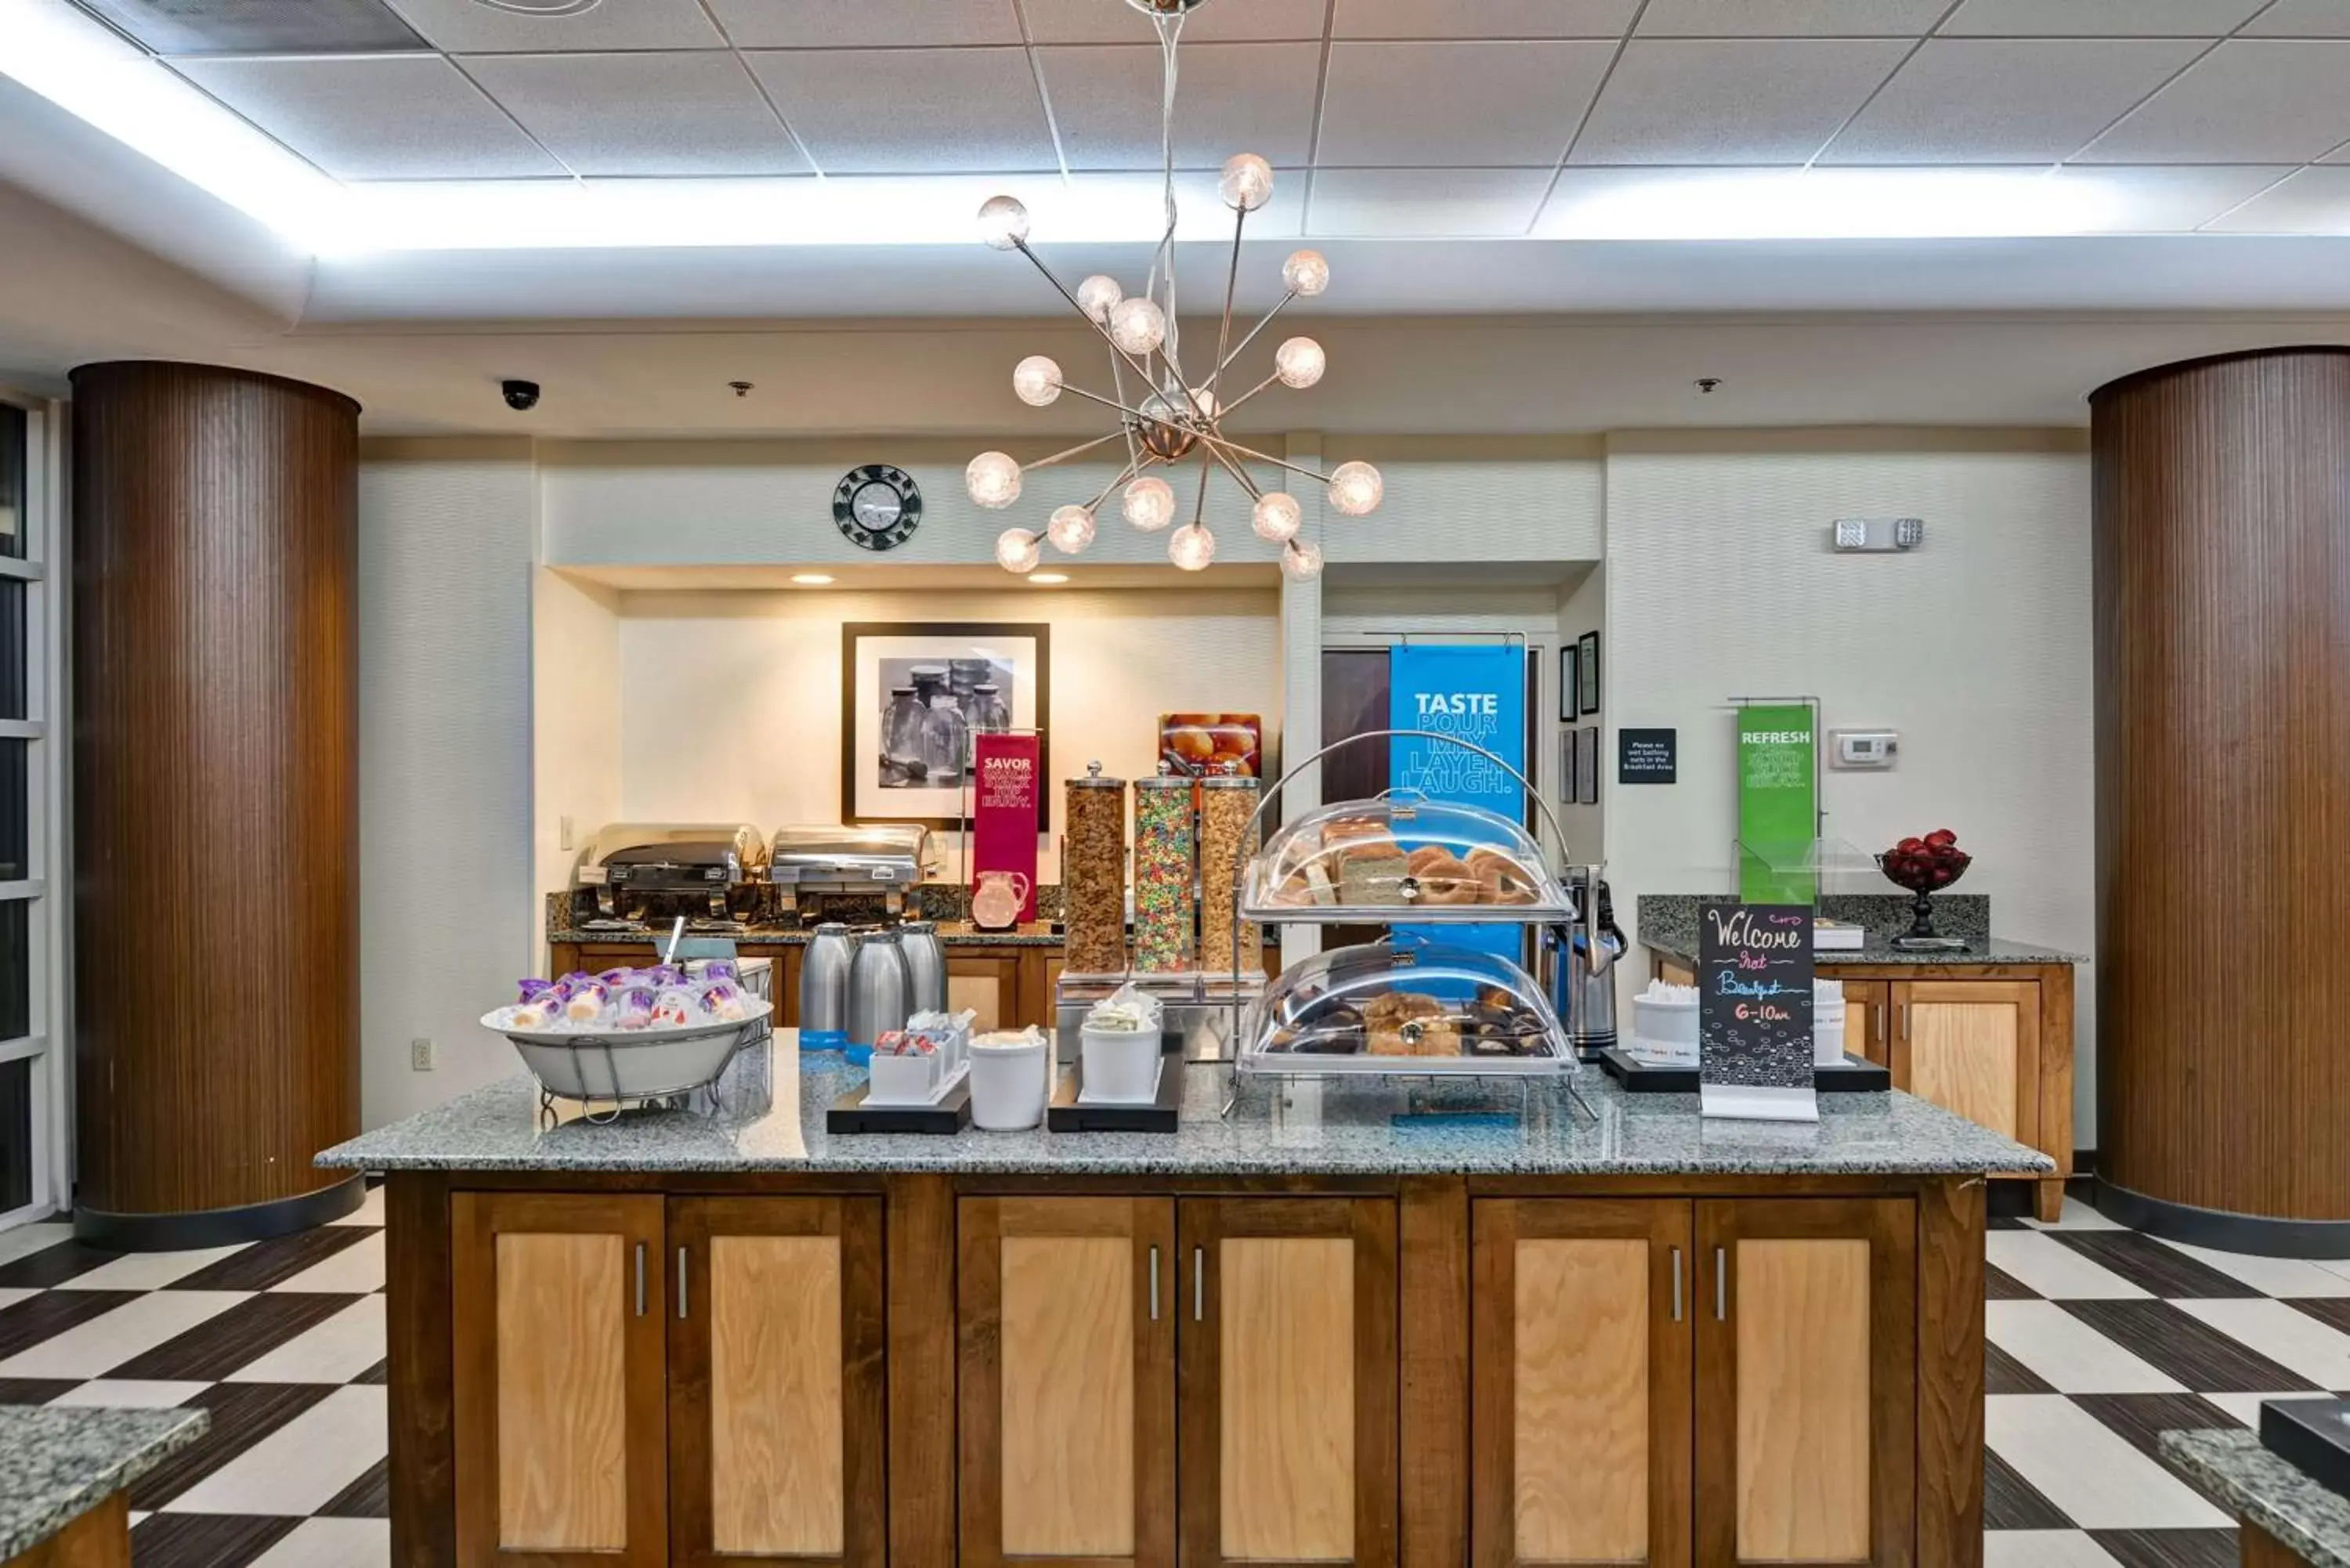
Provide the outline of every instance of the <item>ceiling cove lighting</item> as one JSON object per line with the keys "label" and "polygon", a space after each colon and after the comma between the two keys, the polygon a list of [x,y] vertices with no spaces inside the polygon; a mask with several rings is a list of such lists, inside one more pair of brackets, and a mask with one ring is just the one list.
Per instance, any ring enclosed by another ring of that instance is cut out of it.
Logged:
{"label": "ceiling cove lighting", "polygon": [[1234,342],[1234,306],[1247,218],[1274,196],[1274,172],[1263,158],[1242,152],[1224,163],[1217,191],[1234,218],[1221,327],[1212,356],[1193,360],[1198,376],[1186,371],[1180,342],[1174,249],[1179,231],[1173,137],[1180,35],[1186,16],[1207,0],[1127,0],[1153,21],[1162,57],[1162,227],[1141,292],[1130,296],[1115,277],[1096,274],[1070,289],[1028,245],[1037,215],[1013,195],[994,194],[978,208],[979,236],[990,249],[1020,253],[1105,342],[1109,375],[1106,391],[1070,385],[1059,363],[1042,354],[1023,358],[1013,369],[1013,390],[1023,402],[1042,409],[1069,395],[1109,410],[1117,418],[1110,432],[1024,466],[998,450],[979,453],[966,470],[967,493],[983,509],[1006,509],[1021,499],[1025,473],[1119,442],[1126,462],[1089,502],[1059,505],[1042,532],[1007,528],[995,542],[997,564],[1015,575],[1034,573],[1045,540],[1064,554],[1077,554],[1095,538],[1095,514],[1118,492],[1123,519],[1139,531],[1155,533],[1173,524],[1181,502],[1172,483],[1151,470],[1198,463],[1191,519],[1169,536],[1168,557],[1181,571],[1201,572],[1214,562],[1218,541],[1207,524],[1208,500],[1219,469],[1251,502],[1253,532],[1282,545],[1284,571],[1294,581],[1310,580],[1322,571],[1321,553],[1295,538],[1304,513],[1292,496],[1260,485],[1252,464],[1286,471],[1323,484],[1331,508],[1350,517],[1368,514],[1383,499],[1383,479],[1371,464],[1351,461],[1326,474],[1246,447],[1224,433],[1225,418],[1276,382],[1295,390],[1317,385],[1328,368],[1326,352],[1313,337],[1293,336],[1278,347],[1273,372],[1243,391],[1222,379],[1275,317],[1293,301],[1323,294],[1331,278],[1327,260],[1315,251],[1298,251],[1284,264],[1282,297]]}

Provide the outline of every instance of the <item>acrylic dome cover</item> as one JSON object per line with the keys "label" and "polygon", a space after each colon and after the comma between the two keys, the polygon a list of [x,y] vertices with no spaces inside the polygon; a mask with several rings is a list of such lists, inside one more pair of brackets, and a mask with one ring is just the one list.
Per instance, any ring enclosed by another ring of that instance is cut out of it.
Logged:
{"label": "acrylic dome cover", "polygon": [[1483,808],[1399,794],[1326,805],[1278,828],[1251,865],[1243,887],[1245,917],[1272,923],[1354,918],[1413,923],[1546,921],[1569,919],[1572,906],[1533,837],[1517,823]]}
{"label": "acrylic dome cover", "polygon": [[1326,950],[1289,966],[1251,1007],[1243,1035],[1255,1070],[1311,1074],[1354,1071],[1486,1073],[1564,1070],[1572,1063],[1556,1014],[1539,986],[1520,965],[1492,953],[1402,940]]}

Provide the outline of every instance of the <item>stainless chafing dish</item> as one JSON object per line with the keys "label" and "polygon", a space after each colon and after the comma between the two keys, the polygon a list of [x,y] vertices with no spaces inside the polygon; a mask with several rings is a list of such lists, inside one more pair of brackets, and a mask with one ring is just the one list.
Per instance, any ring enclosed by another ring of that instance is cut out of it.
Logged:
{"label": "stainless chafing dish", "polygon": [[815,825],[782,827],[774,836],[767,857],[767,879],[779,889],[783,909],[795,911],[803,896],[832,894],[881,896],[890,914],[903,913],[905,891],[922,881],[935,867],[930,830],[917,824],[860,826]]}
{"label": "stainless chafing dish", "polygon": [[604,826],[586,843],[576,872],[577,886],[596,888],[598,912],[608,918],[620,914],[623,901],[640,907],[645,895],[705,895],[713,919],[728,918],[728,897],[735,888],[762,880],[767,867],[767,845],[756,828],[742,824],[618,824]]}

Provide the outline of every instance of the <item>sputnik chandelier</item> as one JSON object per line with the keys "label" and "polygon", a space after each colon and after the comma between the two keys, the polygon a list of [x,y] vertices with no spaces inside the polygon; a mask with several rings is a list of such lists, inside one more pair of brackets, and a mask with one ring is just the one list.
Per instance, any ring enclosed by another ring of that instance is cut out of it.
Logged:
{"label": "sputnik chandelier", "polygon": [[1250,465],[1265,465],[1322,483],[1332,509],[1348,517],[1369,514],[1382,501],[1383,477],[1369,462],[1348,462],[1326,474],[1245,447],[1224,434],[1226,418],[1275,383],[1297,390],[1315,386],[1327,369],[1325,349],[1311,337],[1291,337],[1275,349],[1272,373],[1237,396],[1228,396],[1223,378],[1276,316],[1294,300],[1322,295],[1331,277],[1326,258],[1310,248],[1292,254],[1284,265],[1282,298],[1233,344],[1233,307],[1246,219],[1272,199],[1274,172],[1263,158],[1243,152],[1224,164],[1218,188],[1235,215],[1232,256],[1215,356],[1197,379],[1184,368],[1173,261],[1177,218],[1172,139],[1179,36],[1186,16],[1206,0],[1125,0],[1153,20],[1163,55],[1162,167],[1165,225],[1142,292],[1130,297],[1110,275],[1089,275],[1072,292],[1031,249],[1029,212],[1012,195],[994,196],[979,210],[982,236],[991,248],[1019,251],[1107,345],[1109,391],[1090,391],[1067,381],[1058,362],[1042,354],[1023,358],[1013,371],[1014,391],[1024,403],[1042,409],[1070,394],[1116,412],[1119,423],[1109,433],[1024,466],[1003,452],[983,452],[966,469],[971,499],[988,510],[1009,508],[1022,497],[1024,474],[1122,441],[1128,461],[1116,477],[1090,501],[1060,505],[1040,533],[1015,526],[998,536],[994,557],[1005,570],[1024,575],[1038,566],[1045,541],[1068,556],[1082,552],[1096,537],[1097,512],[1117,493],[1125,522],[1146,533],[1166,529],[1181,504],[1170,474],[1196,457],[1199,472],[1191,520],[1170,535],[1169,557],[1180,569],[1198,572],[1212,563],[1218,546],[1205,519],[1211,479],[1219,468],[1250,498],[1255,535],[1283,546],[1282,569],[1292,580],[1309,581],[1321,574],[1324,556],[1315,542],[1298,537],[1304,509],[1286,490],[1262,488]]}

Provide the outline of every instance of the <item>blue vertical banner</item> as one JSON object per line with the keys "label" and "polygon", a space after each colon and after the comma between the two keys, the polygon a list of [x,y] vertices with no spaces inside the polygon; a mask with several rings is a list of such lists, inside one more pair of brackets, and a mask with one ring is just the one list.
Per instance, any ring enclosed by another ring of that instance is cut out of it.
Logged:
{"label": "blue vertical banner", "polygon": [[[1492,753],[1523,774],[1526,768],[1525,651],[1520,646],[1406,645],[1390,651],[1390,729],[1432,732],[1459,739]],[[1523,821],[1529,805],[1523,788],[1508,770],[1476,753],[1442,742],[1399,736],[1390,742],[1389,787],[1419,794],[1431,800],[1481,806],[1513,822]],[[1525,933],[1519,925],[1396,926],[1398,936],[1414,936],[1520,960]],[[1398,834],[1409,849],[1409,835]]]}

